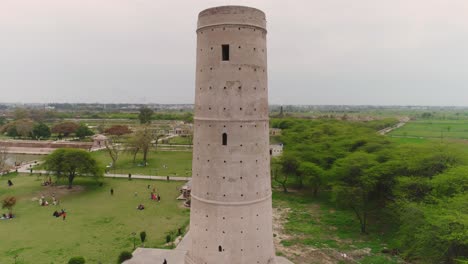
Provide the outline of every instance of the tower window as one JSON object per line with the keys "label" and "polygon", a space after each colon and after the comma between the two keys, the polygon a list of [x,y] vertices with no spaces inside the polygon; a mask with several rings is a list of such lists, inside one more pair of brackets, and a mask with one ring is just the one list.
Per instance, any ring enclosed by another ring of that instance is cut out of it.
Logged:
{"label": "tower window", "polygon": [[222,145],[227,145],[227,133],[223,133],[222,136]]}
{"label": "tower window", "polygon": [[229,45],[225,44],[223,44],[222,47],[222,60],[225,61],[229,61]]}

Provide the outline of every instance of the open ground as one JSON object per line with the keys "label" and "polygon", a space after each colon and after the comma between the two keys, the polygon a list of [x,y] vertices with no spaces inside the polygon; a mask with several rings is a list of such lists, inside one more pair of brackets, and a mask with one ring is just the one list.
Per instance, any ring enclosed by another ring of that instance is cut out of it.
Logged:
{"label": "open ground", "polygon": [[[189,217],[189,210],[183,207],[180,201],[175,200],[179,193],[178,188],[184,183],[160,181],[115,179],[101,179],[102,186],[93,179],[77,178],[73,189],[69,190],[62,187],[45,187],[41,186],[42,179],[35,175],[10,175],[1,177],[0,199],[11,194],[17,197],[17,204],[14,208],[15,218],[10,220],[0,220],[0,232],[3,236],[0,240],[0,254],[2,258],[1,263],[14,263],[14,257],[17,264],[24,263],[66,263],[72,256],[83,256],[90,263],[116,263],[117,257],[122,250],[133,251],[133,239],[132,232],[136,232],[135,244],[140,245],[139,233],[144,230],[147,234],[146,247],[165,247],[167,233],[175,234],[179,228],[183,229],[188,225]],[[43,195],[51,202],[53,192],[61,203],[57,206],[39,206],[38,199]],[[160,203],[149,199],[152,188],[156,188],[156,192],[160,194],[162,198]],[[53,212],[63,209],[67,212],[66,221],[52,216]],[[12,179],[14,187],[6,187],[6,179]],[[142,203],[146,208],[141,211],[135,208]],[[114,188],[114,195],[110,195],[110,188]],[[1,212],[6,213],[6,209]]]}

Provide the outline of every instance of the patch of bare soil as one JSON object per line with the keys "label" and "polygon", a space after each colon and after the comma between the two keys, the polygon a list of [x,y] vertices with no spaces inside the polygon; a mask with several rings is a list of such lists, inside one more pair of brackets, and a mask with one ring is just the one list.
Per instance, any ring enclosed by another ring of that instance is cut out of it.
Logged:
{"label": "patch of bare soil", "polygon": [[[335,249],[329,248],[317,248],[306,245],[299,245],[295,244],[290,246],[285,246],[281,244],[281,240],[288,240],[301,237],[295,235],[293,236],[286,233],[283,227],[287,221],[287,217],[291,210],[290,208],[277,208],[273,208],[273,222],[274,242],[276,250],[281,253],[292,262],[298,264],[324,264],[347,263],[358,263],[357,259],[370,254],[370,249],[360,249],[349,252],[341,252]],[[319,212],[319,210],[313,210],[313,212]],[[319,218],[317,214],[317,219]],[[315,215],[313,215],[314,219]]]}
{"label": "patch of bare soil", "polygon": [[61,185],[57,186],[43,186],[41,191],[35,194],[31,200],[35,201],[39,200],[41,196],[44,196],[47,200],[51,200],[54,195],[58,201],[59,200],[63,197],[70,194],[80,193],[84,191],[86,187],[77,185],[72,187],[72,189],[68,189],[68,185]]}

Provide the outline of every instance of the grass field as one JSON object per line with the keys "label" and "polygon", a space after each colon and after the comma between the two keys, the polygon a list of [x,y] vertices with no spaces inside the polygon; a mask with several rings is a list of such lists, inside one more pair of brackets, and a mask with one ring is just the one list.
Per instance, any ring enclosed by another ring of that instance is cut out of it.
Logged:
{"label": "grass field", "polygon": [[185,145],[191,145],[192,143],[190,138],[188,137],[184,137],[176,136],[178,137],[174,137],[170,138],[168,144]]}
{"label": "grass field", "polygon": [[[146,167],[137,165],[142,163],[141,154],[137,155],[136,163],[133,163],[133,156],[128,153],[122,153],[117,162],[116,169],[110,169],[109,172],[111,173],[126,174],[130,173],[143,175],[180,176],[191,176],[192,158],[192,152],[184,151],[151,151],[148,156],[148,164]],[[110,164],[112,161],[105,149],[101,151],[93,152],[92,154],[103,166]]]}
{"label": "grass field", "polygon": [[468,121],[464,120],[422,120],[418,121],[413,121],[409,122],[402,127],[393,131],[388,134],[389,136],[406,137],[413,138],[411,137],[422,138],[439,138],[464,139],[468,139]]}
{"label": "grass field", "polygon": [[[18,200],[13,212],[17,217],[11,220],[0,220],[0,263],[36,264],[47,263],[65,264],[71,256],[83,256],[88,263],[116,263],[118,254],[124,250],[133,251],[133,239],[131,233],[137,232],[136,241],[139,247],[139,232],[146,231],[147,235],[146,247],[163,247],[165,243],[165,237],[168,232],[174,232],[179,228],[185,227],[189,220],[189,211],[181,206],[181,202],[175,199],[178,195],[176,188],[180,187],[183,183],[159,181],[112,179],[103,179],[103,186],[99,186],[95,180],[78,178],[72,191],[62,188],[40,186],[41,180],[35,176],[17,175],[1,177],[0,198],[13,194]],[[50,202],[51,193],[55,193],[61,202],[60,206],[39,206],[37,199],[43,194]],[[152,202],[149,198],[148,184],[155,187],[160,194],[162,198],[160,203]],[[52,216],[53,211],[63,209],[67,210],[67,219],[56,218]],[[6,187],[6,179],[11,179],[15,185],[10,188]],[[147,209],[140,211],[135,209],[141,203],[145,205]],[[110,188],[114,188],[115,192],[112,197],[109,192]],[[18,256],[15,263],[14,256]]]}
{"label": "grass field", "polygon": [[[387,246],[384,241],[386,237],[384,232],[375,228],[377,226],[375,222],[369,223],[369,235],[361,235],[359,227],[359,223],[352,211],[336,210],[325,195],[314,199],[310,193],[294,192],[286,193],[275,191],[273,197],[273,207],[284,214],[279,218],[284,220],[282,234],[274,233],[280,240],[281,246],[277,247],[278,254],[286,256],[295,263],[366,263],[370,264],[397,263],[397,259],[379,252]],[[348,260],[342,258],[341,253],[347,254]]]}

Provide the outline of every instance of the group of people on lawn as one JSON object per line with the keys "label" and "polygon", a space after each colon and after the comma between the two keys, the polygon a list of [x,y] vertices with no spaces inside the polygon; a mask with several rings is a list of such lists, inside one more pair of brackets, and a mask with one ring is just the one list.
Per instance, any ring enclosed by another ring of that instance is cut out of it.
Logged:
{"label": "group of people on lawn", "polygon": [[[150,199],[154,201],[160,202],[161,201],[161,197],[158,192],[157,194],[156,192],[156,188],[153,188],[153,189],[150,194]],[[146,207],[142,204],[140,204],[137,206],[137,210],[144,210],[145,208]],[[150,189],[151,186],[149,185],[148,184],[147,189]],[[111,194],[113,194],[113,189],[111,189]]]}
{"label": "group of people on lawn", "polygon": [[[43,194],[39,200],[39,205],[42,206],[48,206],[49,204],[49,203],[45,198]],[[52,194],[52,204],[54,205],[58,205],[59,203],[60,202],[56,199],[55,194]]]}

